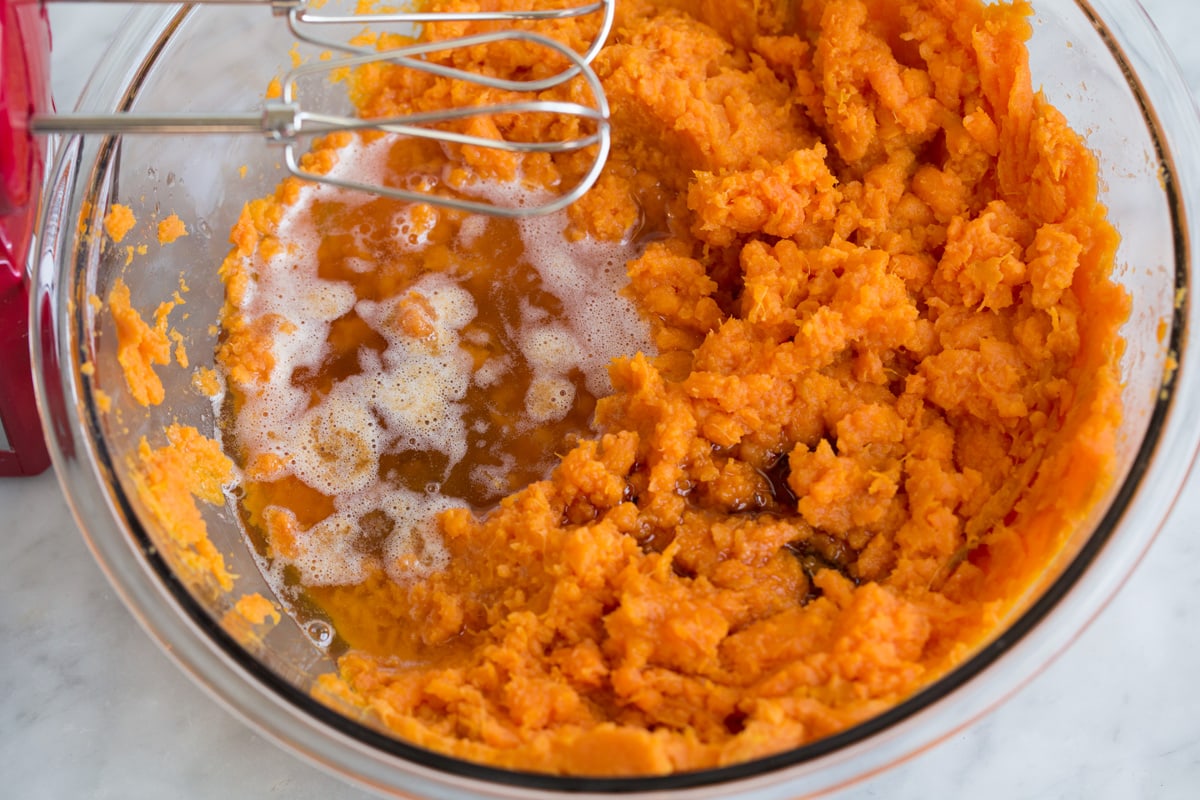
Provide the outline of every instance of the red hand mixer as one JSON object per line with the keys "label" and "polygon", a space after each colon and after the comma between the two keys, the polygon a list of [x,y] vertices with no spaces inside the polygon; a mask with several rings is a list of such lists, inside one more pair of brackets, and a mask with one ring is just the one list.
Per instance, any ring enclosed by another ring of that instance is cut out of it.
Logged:
{"label": "red hand mixer", "polygon": [[[47,152],[39,133],[117,134],[256,133],[283,147],[287,169],[300,177],[414,202],[425,202],[469,212],[513,217],[555,212],[582,196],[596,181],[606,159],[610,140],[607,103],[598,79],[588,65],[603,44],[612,25],[615,0],[590,0],[582,5],[517,11],[417,12],[340,16],[316,13],[305,0],[206,0],[220,4],[268,6],[279,16],[286,16],[290,31],[303,41],[347,54],[345,58],[297,67],[283,80],[283,98],[265,103],[260,114],[149,114],[53,115],[49,78],[50,28],[44,0],[0,0],[0,223],[0,476],[40,474],[50,463],[37,408],[31,369],[29,318],[29,261]],[[378,129],[387,133],[521,153],[554,153],[593,148],[592,168],[576,185],[539,205],[505,207],[466,198],[429,195],[378,185],[341,181],[301,170],[296,150],[298,137],[332,130]],[[595,106],[529,98],[373,120],[302,111],[294,92],[304,76],[381,59],[408,69],[420,70],[506,92],[532,94],[576,78],[586,81]],[[368,50],[311,33],[338,25],[401,24],[411,26],[445,20],[497,22],[559,19],[599,14],[602,20],[587,52],[580,54],[556,41],[524,29],[500,29],[443,41],[421,42],[385,51]],[[517,39],[556,52],[567,66],[557,75],[536,80],[506,80],[459,70],[440,64],[435,54],[461,47],[476,47]],[[572,139],[534,142],[481,138],[446,129],[443,124],[479,115],[528,113],[579,117],[591,123],[591,131]]]}
{"label": "red hand mixer", "polygon": [[0,0],[0,199],[0,476],[37,474],[50,464],[34,396],[29,347],[29,286],[26,271],[45,159],[43,143],[27,134],[27,121],[33,114],[51,110],[48,67],[50,43],[49,25],[44,7],[34,0]]}

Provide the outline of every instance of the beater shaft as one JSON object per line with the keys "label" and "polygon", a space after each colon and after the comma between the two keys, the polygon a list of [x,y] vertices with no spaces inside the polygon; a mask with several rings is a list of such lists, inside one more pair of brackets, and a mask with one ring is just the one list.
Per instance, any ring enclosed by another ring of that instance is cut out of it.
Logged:
{"label": "beater shaft", "polygon": [[115,114],[67,114],[35,115],[30,119],[29,130],[34,134],[183,135],[217,135],[262,134],[270,141],[292,143],[301,135],[317,135],[335,131],[372,129],[402,135],[518,153],[565,152],[600,143],[600,134],[593,134],[573,139],[528,142],[487,138],[421,126],[484,114],[547,113],[576,116],[599,122],[605,120],[602,112],[579,104],[548,101],[532,101],[463,108],[377,119],[363,119],[301,111],[295,102],[268,101],[261,112],[226,113],[222,114],[173,112],[158,114],[125,113]]}

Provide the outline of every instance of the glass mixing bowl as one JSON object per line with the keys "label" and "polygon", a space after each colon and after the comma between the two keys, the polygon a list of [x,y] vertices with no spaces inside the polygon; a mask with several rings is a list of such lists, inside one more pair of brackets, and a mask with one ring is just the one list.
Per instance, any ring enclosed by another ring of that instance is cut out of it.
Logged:
{"label": "glass mixing bowl", "polygon": [[[1162,524],[1183,485],[1200,437],[1200,365],[1187,335],[1200,321],[1191,298],[1200,205],[1200,127],[1190,94],[1140,6],[1125,0],[1038,3],[1031,53],[1034,79],[1100,156],[1104,200],[1122,237],[1116,275],[1133,297],[1123,362],[1125,416],[1119,435],[1118,479],[1089,523],[1081,527],[996,636],[956,669],[892,709],[852,729],[778,756],[708,771],[635,779],[570,779],[483,767],[413,747],[313,699],[314,678],[335,668],[320,644],[329,631],[303,628],[288,618],[259,638],[230,623],[229,608],[238,596],[255,591],[270,596],[230,505],[205,509],[210,535],[238,579],[233,593],[217,592],[178,573],[165,538],[130,483],[129,467],[142,437],[159,441],[164,427],[175,419],[211,432],[216,424],[213,403],[188,387],[191,370],[165,370],[166,402],[147,411],[116,392],[116,403],[103,411],[95,390],[122,384],[111,317],[94,311],[88,298],[105,297],[118,277],[129,285],[135,306],[148,313],[187,282],[186,305],[171,318],[187,343],[192,366],[212,366],[216,319],[224,296],[215,270],[227,249],[227,236],[244,201],[268,193],[280,177],[277,154],[255,137],[93,137],[62,140],[47,184],[34,278],[35,369],[40,405],[59,478],[89,545],[117,591],[150,634],[201,685],[259,732],[336,773],[382,793],[407,796],[528,797],[618,793],[645,796],[670,789],[681,797],[791,797],[828,791],[897,763],[973,721],[1027,681],[1082,630],[1126,579]],[[82,97],[79,111],[257,109],[268,78],[286,71],[293,36],[263,8],[145,8],[132,14]],[[144,218],[179,213],[192,233],[170,247],[132,254],[81,231],[81,221],[94,229],[104,208],[119,200]]]}

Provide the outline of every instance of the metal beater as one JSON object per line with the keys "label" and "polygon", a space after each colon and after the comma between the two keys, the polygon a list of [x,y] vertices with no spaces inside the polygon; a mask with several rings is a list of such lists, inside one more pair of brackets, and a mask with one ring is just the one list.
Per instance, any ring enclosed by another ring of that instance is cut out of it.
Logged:
{"label": "metal beater", "polygon": [[[309,0],[199,0],[199,4],[261,5],[286,18],[290,30],[302,41],[343,53],[343,57],[299,66],[282,79],[282,97],[265,102],[260,113],[210,113],[33,114],[28,129],[36,134],[234,134],[255,133],[282,147],[287,170],[299,178],[413,202],[422,202],[467,212],[506,217],[521,217],[552,213],[572,204],[590,189],[602,170],[610,148],[609,108],[600,81],[589,65],[611,31],[615,0],[599,0],[565,8],[447,13],[411,11],[373,14],[335,15],[317,13]],[[578,183],[544,203],[525,206],[508,206],[335,178],[302,169],[297,153],[299,137],[346,130],[376,130],[398,135],[520,154],[570,152],[594,147],[591,166]],[[302,79],[315,74],[382,61],[495,90],[527,94],[538,93],[578,78],[586,83],[595,105],[536,99],[462,107],[369,120],[303,109],[296,88]],[[583,54],[549,37],[521,29],[509,29],[382,50],[360,47],[315,33],[339,26],[417,25],[437,21],[486,21],[507,22],[563,19],[602,14],[599,30]],[[430,55],[455,49],[517,41],[543,48],[564,58],[569,66],[553,76],[538,80],[508,80],[461,70],[427,60]],[[537,114],[576,117],[588,122],[591,132],[572,139],[549,141],[513,141],[468,135],[435,127],[440,123],[493,114]],[[172,0],[139,0],[163,4]]]}

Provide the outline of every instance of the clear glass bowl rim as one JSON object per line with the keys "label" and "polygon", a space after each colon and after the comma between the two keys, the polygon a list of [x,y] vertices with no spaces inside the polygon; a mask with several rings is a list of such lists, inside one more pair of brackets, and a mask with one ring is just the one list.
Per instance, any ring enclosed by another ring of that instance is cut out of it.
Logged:
{"label": "clear glass bowl rim", "polygon": [[[1176,238],[1176,284],[1186,299],[1176,308],[1169,345],[1180,366],[1157,403],[1131,472],[1092,537],[1053,584],[1005,632],[951,672],[888,711],[846,731],[778,755],[721,768],[659,777],[598,779],[571,778],[493,768],[427,751],[372,731],[322,705],[260,664],[217,625],[160,558],[115,481],[93,401],[77,368],[85,360],[79,320],[72,312],[72,277],[83,265],[68,261],[72,187],[84,177],[78,173],[79,139],[61,142],[43,205],[40,256],[35,265],[31,315],[38,400],[58,477],[88,545],[118,594],[150,635],[177,664],[226,708],[274,741],[344,778],[383,793],[504,797],[685,792],[690,797],[787,797],[830,790],[891,766],[952,734],[1000,703],[1046,666],[1099,613],[1129,576],[1165,520],[1186,479],[1200,443],[1200,356],[1187,346],[1187,331],[1200,328],[1200,311],[1189,299],[1196,266],[1192,246],[1200,230],[1200,148],[1187,146],[1200,139],[1196,105],[1169,52],[1139,4],[1120,0],[1076,0],[1125,69],[1160,149]],[[190,9],[175,6],[132,11],[83,94],[79,110],[110,110],[124,106],[165,42],[184,22]]]}

